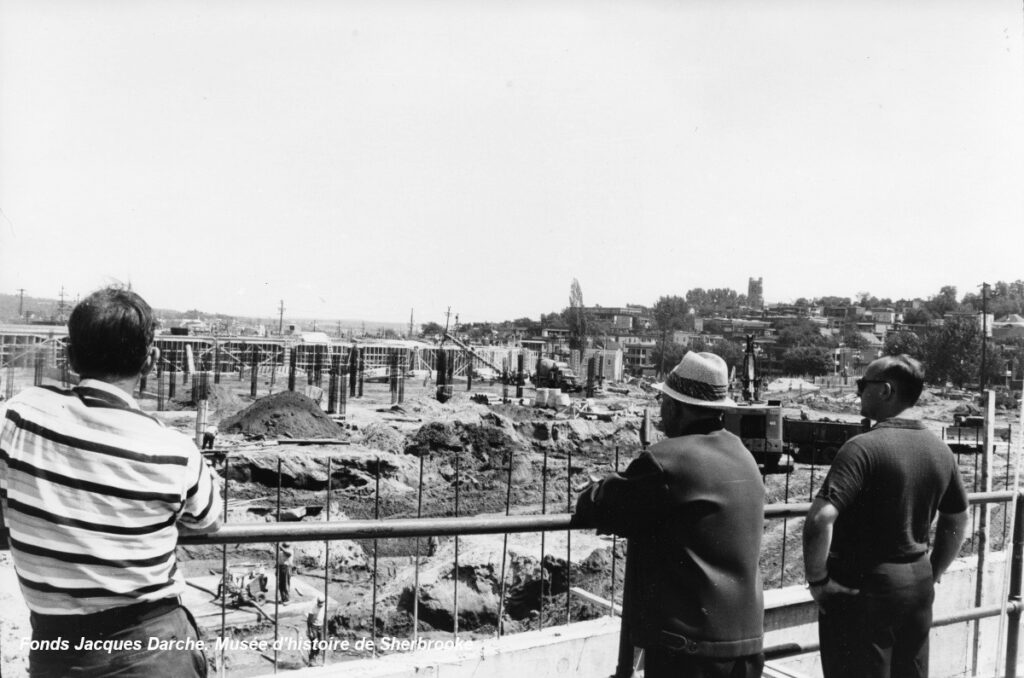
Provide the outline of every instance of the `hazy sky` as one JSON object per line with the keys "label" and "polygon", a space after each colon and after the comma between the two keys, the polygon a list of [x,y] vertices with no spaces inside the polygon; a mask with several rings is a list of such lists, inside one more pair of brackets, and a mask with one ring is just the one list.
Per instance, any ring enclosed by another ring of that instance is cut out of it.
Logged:
{"label": "hazy sky", "polygon": [[972,292],[983,281],[1024,279],[1024,68],[1021,0],[562,1],[441,0],[429,2],[261,1],[0,1],[0,292],[56,297],[62,286],[72,298],[111,281],[131,282],[154,306],[272,316],[283,299],[286,316],[380,320],[439,320],[449,305],[465,322],[537,315],[567,306],[571,280],[578,277],[586,304],[646,303],[699,286],[746,290],[748,277],[762,277],[768,302],[823,295],[931,296],[947,283]]}

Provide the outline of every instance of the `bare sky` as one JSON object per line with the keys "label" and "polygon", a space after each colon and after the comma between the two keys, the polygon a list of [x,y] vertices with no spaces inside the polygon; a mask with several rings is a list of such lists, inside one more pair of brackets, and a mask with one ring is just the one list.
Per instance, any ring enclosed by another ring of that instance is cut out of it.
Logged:
{"label": "bare sky", "polygon": [[448,305],[466,321],[531,317],[567,306],[571,280],[578,277],[586,304],[646,303],[699,286],[746,290],[748,277],[762,277],[768,302],[823,295],[931,296],[945,283],[973,292],[983,281],[1024,279],[1024,64],[1020,0],[594,1],[343,2],[336,0],[196,2],[0,0],[0,292],[56,297],[62,286],[72,298],[111,281],[129,282],[156,306],[272,317],[282,299],[288,316],[403,321],[415,307],[417,321],[441,320]]}

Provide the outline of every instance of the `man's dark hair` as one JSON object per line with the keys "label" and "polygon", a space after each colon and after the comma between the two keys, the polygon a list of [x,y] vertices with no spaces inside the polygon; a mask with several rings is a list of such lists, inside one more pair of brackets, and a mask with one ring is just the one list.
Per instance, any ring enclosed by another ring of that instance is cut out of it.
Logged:
{"label": "man's dark hair", "polygon": [[900,401],[910,406],[915,405],[923,390],[925,374],[921,363],[915,359],[905,354],[882,357],[884,366],[878,377],[893,384],[896,389]]}
{"label": "man's dark hair", "polygon": [[154,339],[155,323],[151,307],[136,292],[114,286],[95,291],[76,305],[69,319],[69,356],[73,369],[84,377],[109,377],[128,378],[140,374]]}

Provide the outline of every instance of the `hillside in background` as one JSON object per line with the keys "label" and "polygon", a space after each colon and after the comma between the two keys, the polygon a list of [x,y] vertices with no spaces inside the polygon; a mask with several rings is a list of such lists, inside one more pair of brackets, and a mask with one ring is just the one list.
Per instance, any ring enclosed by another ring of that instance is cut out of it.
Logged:
{"label": "hillside in background", "polygon": [[[0,322],[14,324],[25,322],[58,321],[61,313],[61,303],[59,299],[52,299],[26,296],[22,299],[18,294],[0,294]],[[332,333],[338,333],[339,329],[343,331],[354,330],[372,333],[389,329],[401,334],[408,332],[408,324],[354,319],[292,318],[285,316],[284,325],[295,324],[305,330],[312,329],[315,323],[316,329]],[[201,311],[195,309],[183,310],[155,308],[157,317],[172,325],[176,320],[196,318],[206,321],[215,320],[231,320],[250,326],[263,325],[272,331],[276,331],[279,324],[279,317],[249,317]],[[64,323],[76,300],[65,298],[64,305]],[[24,311],[25,317],[19,316],[19,305]]]}

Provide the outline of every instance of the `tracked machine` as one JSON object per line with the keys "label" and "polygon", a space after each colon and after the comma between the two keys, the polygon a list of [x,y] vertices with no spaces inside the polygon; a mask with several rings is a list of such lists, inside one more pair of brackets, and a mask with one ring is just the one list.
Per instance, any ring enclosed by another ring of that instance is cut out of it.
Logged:
{"label": "tracked machine", "polygon": [[752,336],[747,336],[741,377],[742,397],[736,406],[725,410],[725,427],[741,438],[765,473],[789,472],[793,464],[782,464],[783,456],[800,463],[826,465],[831,464],[840,447],[850,438],[866,430],[864,422],[848,422],[784,417],[780,400],[761,401],[762,379],[759,374]]}

